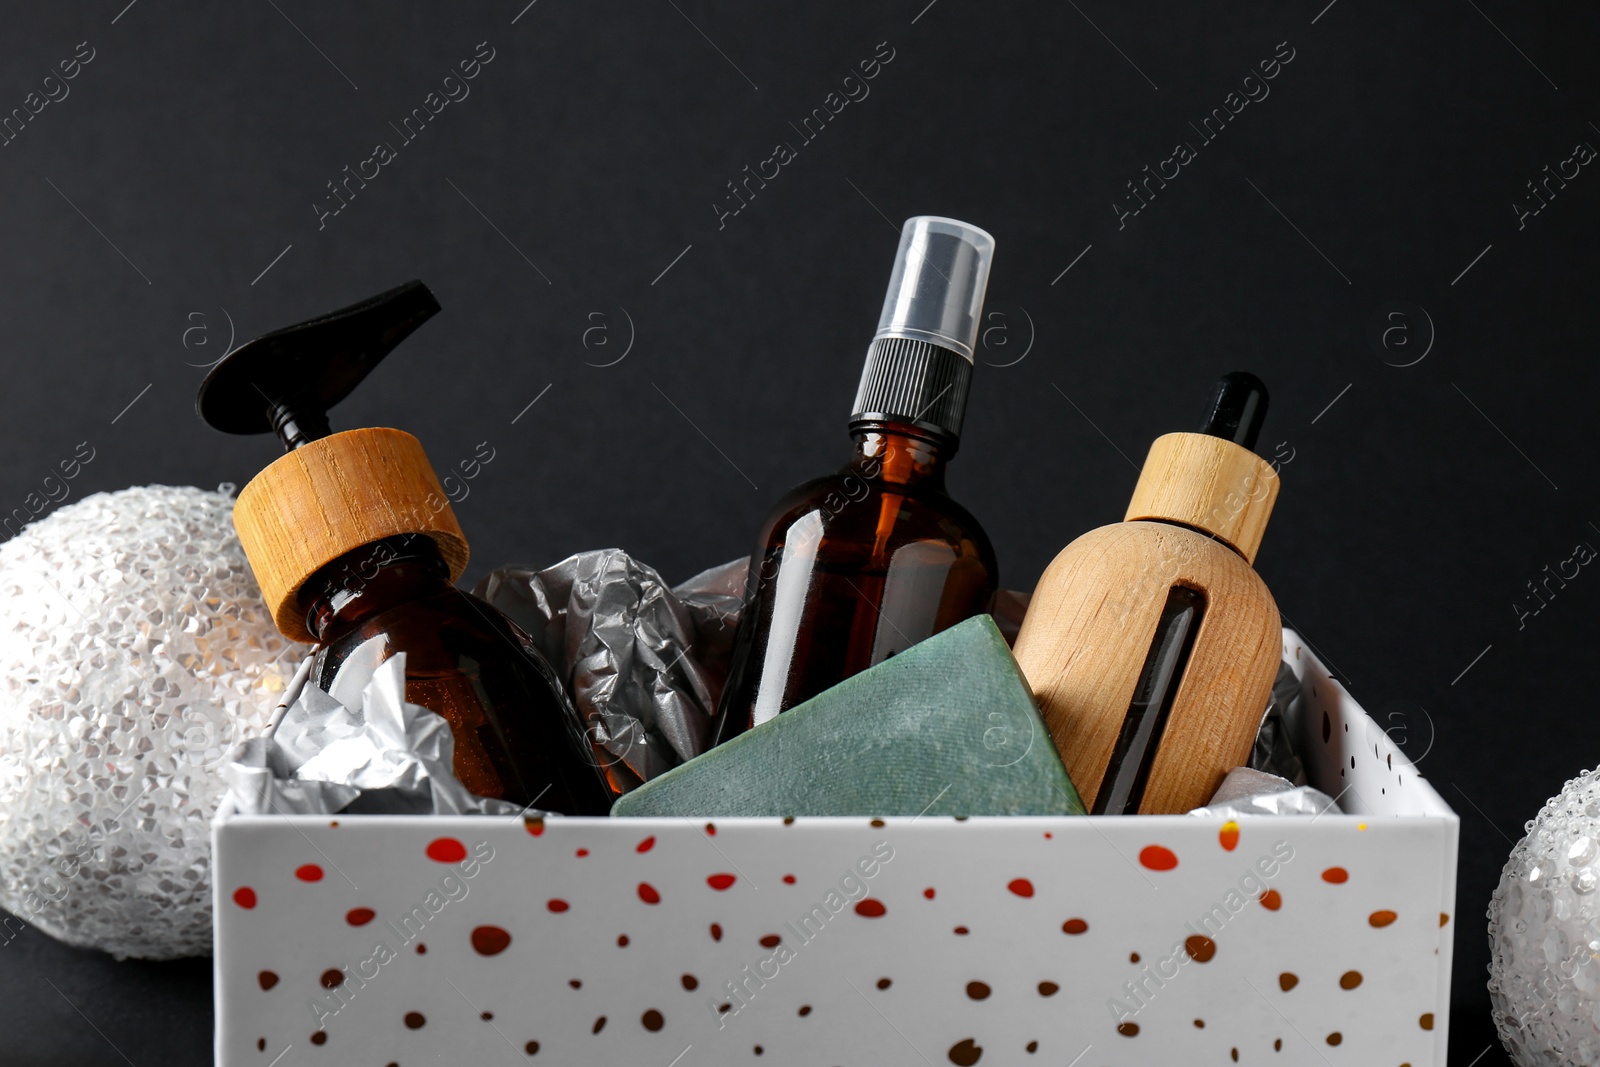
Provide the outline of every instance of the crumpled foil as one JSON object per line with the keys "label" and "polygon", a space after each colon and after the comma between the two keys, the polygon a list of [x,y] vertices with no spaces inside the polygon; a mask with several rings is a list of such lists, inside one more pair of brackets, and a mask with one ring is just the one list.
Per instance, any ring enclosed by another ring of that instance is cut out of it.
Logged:
{"label": "crumpled foil", "polygon": [[705,751],[742,601],[747,560],[739,560],[704,572],[675,588],[669,588],[657,572],[617,548],[578,553],[542,571],[510,566],[492,571],[474,591],[527,631],[569,688],[597,757],[615,792],[624,793]]}
{"label": "crumpled foil", "polygon": [[1583,772],[1568,782],[1526,826],[1526,836],[1512,849],[1488,908],[1488,936],[1492,954],[1488,987],[1499,1036],[1512,1061],[1521,1067],[1586,1067],[1600,1062],[1600,964],[1596,943],[1600,941],[1600,770]]}
{"label": "crumpled foil", "polygon": [[[307,681],[290,704],[279,709],[277,725],[268,736],[246,740],[222,771],[240,814],[329,814],[340,811],[369,814],[516,814],[524,810],[519,804],[472,795],[452,774],[454,739],[447,721],[427,708],[405,701],[405,653],[398,653],[377,665],[355,704],[347,705]],[[300,683],[308,673],[309,660],[295,680]]]}
{"label": "crumpled foil", "polygon": [[1286,779],[1293,785],[1304,785],[1306,781],[1304,769],[1290,742],[1285,716],[1292,704],[1302,698],[1302,685],[1287,661],[1282,661],[1272,687],[1270,701],[1257,735],[1248,766]]}
{"label": "crumpled foil", "polygon": [[1310,786],[1297,786],[1282,777],[1247,767],[1238,767],[1231,770],[1208,804],[1190,811],[1188,815],[1229,818],[1250,815],[1319,815],[1328,812],[1339,813],[1339,808],[1332,798]]}
{"label": "crumpled foil", "polygon": [[750,557],[746,556],[705,570],[676,586],[671,591],[687,611],[694,625],[691,652],[692,657],[704,670],[714,696],[712,711],[720,699],[722,688],[730,668],[735,634],[743,607]]}
{"label": "crumpled foil", "polygon": [[278,632],[233,530],[230,495],[188,487],[149,486],[91,495],[28,526],[0,548],[0,904],[20,920],[72,945],[106,950],[114,956],[161,959],[208,954],[211,948],[210,821],[226,789],[217,771],[237,742],[261,732],[300,655]]}

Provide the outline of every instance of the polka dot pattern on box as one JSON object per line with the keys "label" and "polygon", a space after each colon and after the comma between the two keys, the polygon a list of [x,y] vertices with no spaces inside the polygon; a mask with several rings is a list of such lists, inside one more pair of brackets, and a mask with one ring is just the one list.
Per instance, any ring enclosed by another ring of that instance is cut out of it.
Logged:
{"label": "polka dot pattern on box", "polygon": [[[1432,971],[1446,916],[1399,901],[1400,885],[1355,850],[1365,831],[1305,819],[1293,845],[1246,824],[1134,835],[1121,867],[1088,868],[1081,858],[1100,832],[1068,820],[1053,838],[993,819],[971,864],[948,865],[950,820],[858,823],[845,848],[829,844],[851,830],[797,832],[773,821],[721,827],[716,848],[699,827],[663,825],[649,835],[620,820],[452,820],[386,831],[381,819],[318,824],[224,861],[232,958],[223,960],[224,1045],[239,1037],[271,1054],[293,1045],[312,1063],[344,1063],[354,1049],[378,1062],[430,1062],[440,1054],[511,1047],[554,1061],[665,1062],[691,1044],[712,1062],[729,1062],[729,1048],[786,1062],[800,1049],[842,1066],[878,1062],[904,1029],[928,1063],[1066,1062],[1092,1042],[1106,1067],[1168,1061],[1177,1048],[1197,1062],[1262,1062],[1291,1043],[1294,1056],[1335,1048],[1362,1058],[1394,1036],[1371,1018],[1380,1003],[1407,1016],[1403,1055],[1422,1063],[1434,1025]],[[302,878],[307,855],[338,857],[325,879]],[[1172,916],[1149,917],[1158,893],[1181,901]],[[1120,877],[1129,882],[1114,899],[1097,894],[1099,880]],[[1219,1018],[1201,1007],[1236,1003]]]}

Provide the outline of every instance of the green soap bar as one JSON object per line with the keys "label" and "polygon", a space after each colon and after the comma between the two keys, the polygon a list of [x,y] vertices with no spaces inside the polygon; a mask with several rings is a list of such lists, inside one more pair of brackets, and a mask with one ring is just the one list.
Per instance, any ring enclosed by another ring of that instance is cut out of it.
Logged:
{"label": "green soap bar", "polygon": [[1084,815],[1084,810],[1009,648],[990,616],[981,614],[920,643],[622,796],[611,809],[614,816],[702,817],[820,815]]}

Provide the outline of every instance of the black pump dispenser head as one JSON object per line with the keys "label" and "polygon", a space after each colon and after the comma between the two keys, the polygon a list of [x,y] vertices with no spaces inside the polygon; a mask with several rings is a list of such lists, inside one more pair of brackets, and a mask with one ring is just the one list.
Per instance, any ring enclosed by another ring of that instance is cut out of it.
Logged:
{"label": "black pump dispenser head", "polygon": [[441,308],[424,283],[414,280],[389,291],[307,321],[271,332],[244,344],[218,362],[202,382],[196,404],[197,414],[215,429],[236,434],[276,433],[288,452],[331,434],[327,411],[345,398],[388,353]]}
{"label": "black pump dispenser head", "polygon": [[1265,418],[1268,406],[1268,392],[1264,383],[1252,374],[1240,371],[1227,374],[1218,380],[1214,387],[1210,404],[1210,412],[1199,432],[1231,441],[1253,451]]}

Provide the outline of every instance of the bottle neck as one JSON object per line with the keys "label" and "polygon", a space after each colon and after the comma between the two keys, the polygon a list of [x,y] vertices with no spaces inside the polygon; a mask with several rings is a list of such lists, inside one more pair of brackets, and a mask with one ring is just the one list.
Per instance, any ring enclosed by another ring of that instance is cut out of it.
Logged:
{"label": "bottle neck", "polygon": [[409,534],[380,539],[340,556],[316,572],[301,588],[300,601],[306,612],[306,627],[318,642],[327,643],[344,630],[392,606],[451,588],[449,568],[433,538],[420,534]]}
{"label": "bottle neck", "polygon": [[852,424],[851,431],[857,451],[850,468],[863,476],[893,484],[943,490],[946,464],[955,450],[955,440],[901,423],[885,421],[864,421]]}

